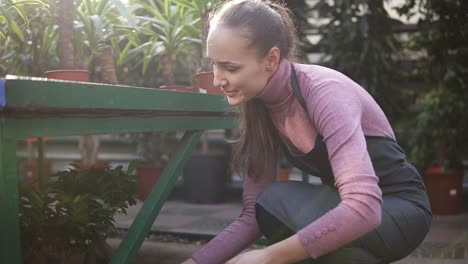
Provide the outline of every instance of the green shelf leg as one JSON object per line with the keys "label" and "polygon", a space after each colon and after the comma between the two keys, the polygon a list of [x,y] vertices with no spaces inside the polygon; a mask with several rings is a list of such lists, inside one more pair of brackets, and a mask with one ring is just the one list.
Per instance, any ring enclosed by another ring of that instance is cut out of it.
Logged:
{"label": "green shelf leg", "polygon": [[43,189],[45,184],[44,179],[44,142],[42,137],[39,137],[38,140],[38,174],[39,186],[42,190]]}
{"label": "green shelf leg", "polygon": [[157,183],[149,195],[129,229],[128,232],[111,261],[112,264],[118,264],[129,263],[134,255],[137,253],[145,237],[163,206],[165,201],[175,185],[177,178],[197,143],[199,142],[202,131],[191,131],[185,133],[177,150],[166,167]]}
{"label": "green shelf leg", "polygon": [[0,208],[1,212],[0,223],[0,263],[17,264],[22,263],[21,254],[19,215],[19,204],[18,183],[16,165],[16,141],[3,138],[3,128],[1,128],[0,135]]}

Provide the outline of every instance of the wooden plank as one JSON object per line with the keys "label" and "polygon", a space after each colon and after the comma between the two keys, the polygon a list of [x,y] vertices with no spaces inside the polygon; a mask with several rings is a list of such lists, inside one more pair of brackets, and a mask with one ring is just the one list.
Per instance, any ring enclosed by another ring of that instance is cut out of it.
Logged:
{"label": "wooden plank", "polygon": [[104,109],[122,109],[182,111],[202,111],[225,112],[232,112],[233,108],[229,106],[223,96],[209,94],[191,93],[171,91],[157,89],[94,83],[71,82],[59,81],[46,81],[43,79],[36,80],[6,79],[6,107],[29,108],[45,107],[54,108]]}
{"label": "wooden plank", "polygon": [[140,247],[146,235],[150,229],[168,196],[172,190],[176,182],[177,178],[190,155],[200,139],[201,131],[195,131],[193,132],[187,132],[184,136],[178,149],[175,154],[171,159],[169,163],[143,205],[130,227],[128,232],[111,261],[112,264],[129,263]]}
{"label": "wooden plank", "polygon": [[234,117],[114,117],[110,118],[49,118],[27,119],[10,119],[6,120],[5,131],[5,138],[23,139],[28,137],[61,136],[67,136],[89,134],[106,134],[130,132],[161,131],[203,130],[220,129],[226,129],[235,127],[236,121]]}

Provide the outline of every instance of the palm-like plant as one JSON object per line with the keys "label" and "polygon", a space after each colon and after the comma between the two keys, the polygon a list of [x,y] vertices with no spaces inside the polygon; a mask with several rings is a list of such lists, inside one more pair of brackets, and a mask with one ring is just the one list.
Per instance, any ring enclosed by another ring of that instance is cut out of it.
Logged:
{"label": "palm-like plant", "polygon": [[[201,20],[199,26],[200,26],[201,50],[201,58],[205,58],[206,54],[206,41],[209,29],[208,20],[209,12],[214,9],[216,5],[219,1],[217,0],[173,0],[178,4],[187,8],[191,14],[195,17],[199,17]],[[209,64],[202,64],[202,70],[205,71],[211,70]]]}
{"label": "palm-like plant", "polygon": [[199,28],[200,19],[194,16],[188,8],[178,4],[173,0],[166,0],[157,3],[150,1],[147,3],[140,1],[134,2],[140,6],[139,11],[145,15],[138,16],[140,23],[138,29],[145,37],[139,41],[143,54],[143,73],[145,73],[153,59],[158,59],[161,61],[162,73],[167,84],[175,84],[176,82],[174,71],[174,65],[181,56],[185,59],[195,57],[191,52],[195,49],[190,49],[191,45],[200,43],[201,41],[199,37],[200,33]]}
{"label": "palm-like plant", "polygon": [[55,19],[52,15],[55,8],[55,2],[46,0],[33,0],[17,1],[9,0],[0,4],[0,39],[3,43],[0,47],[0,75],[10,74],[40,76],[46,67],[55,61],[54,50],[57,34],[55,23]]}
{"label": "palm-like plant", "polygon": [[[6,0],[5,3],[0,2],[0,22],[2,22],[0,28],[0,39],[6,39],[10,32],[14,33],[18,38],[24,41],[24,35],[21,28],[22,23],[28,25],[28,18],[25,11],[23,7],[23,1],[19,2],[10,0]],[[16,17],[20,16],[20,24],[18,24]]]}
{"label": "palm-like plant", "polygon": [[[119,61],[126,57],[130,48],[135,44],[132,32],[125,24],[127,17],[122,16],[119,11],[115,6],[114,1],[106,0],[102,1],[96,0],[86,0],[81,3],[77,10],[77,18],[75,30],[75,46],[77,49],[77,53],[91,62],[95,60],[100,67],[100,82],[117,84],[118,83],[115,71],[115,64],[112,50],[117,49],[119,52]],[[125,48],[121,50],[123,40]],[[130,5],[128,8],[133,9]]]}
{"label": "palm-like plant", "polygon": [[[78,4],[75,12],[76,18],[72,32],[73,34],[73,49],[69,51],[74,53],[73,64],[75,67],[89,69],[98,69],[89,66],[96,62],[100,67],[98,71],[99,76],[98,80],[104,83],[117,84],[118,82],[115,71],[115,66],[112,47],[113,41],[116,46],[122,38],[119,34],[118,27],[123,25],[122,21],[124,16],[119,13],[119,9],[115,8],[115,4],[120,2],[116,0],[106,0],[102,1],[92,0],[85,0]],[[99,146],[99,136],[89,135],[80,137],[80,150],[83,164],[93,164],[97,162],[97,157]]]}

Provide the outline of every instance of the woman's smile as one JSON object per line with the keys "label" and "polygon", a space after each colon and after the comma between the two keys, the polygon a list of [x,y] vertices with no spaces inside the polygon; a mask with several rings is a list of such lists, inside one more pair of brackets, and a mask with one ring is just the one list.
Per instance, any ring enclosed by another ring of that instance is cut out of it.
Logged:
{"label": "woman's smile", "polygon": [[224,94],[228,97],[233,97],[237,94],[238,90],[228,90],[222,89]]}

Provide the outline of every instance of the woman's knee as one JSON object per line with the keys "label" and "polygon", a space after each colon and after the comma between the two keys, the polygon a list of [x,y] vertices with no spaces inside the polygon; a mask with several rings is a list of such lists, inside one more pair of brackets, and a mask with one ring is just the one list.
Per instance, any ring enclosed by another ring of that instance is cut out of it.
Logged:
{"label": "woman's knee", "polygon": [[282,182],[275,182],[266,189],[263,192],[257,199],[255,207],[257,223],[258,223],[260,227],[267,227],[267,228],[275,225],[279,225],[280,222],[277,218],[277,214],[278,210],[275,206],[280,204],[281,199],[285,184]]}
{"label": "woman's knee", "polygon": [[384,204],[382,214],[382,223],[377,229],[367,234],[358,240],[363,245],[368,248],[376,254],[383,257],[389,261],[396,261],[407,256],[422,243],[429,230],[431,222],[431,218],[430,213],[422,209],[410,202],[404,199],[389,197],[384,197]]}
{"label": "woman's knee", "polygon": [[316,187],[303,182],[297,181],[282,181],[278,182],[274,182],[267,188],[262,192],[257,199],[257,203],[261,204],[263,207],[268,209],[269,204],[275,206],[281,203],[289,203],[290,200],[298,200],[299,196],[312,193],[314,191],[311,189]]}
{"label": "woman's knee", "polygon": [[280,197],[288,190],[286,189],[290,189],[290,181],[283,181],[279,182],[275,182],[273,183],[263,191],[257,199],[257,203],[259,201],[271,200],[280,199]]}
{"label": "woman's knee", "polygon": [[257,202],[261,206],[296,231],[307,225],[338,205],[340,201],[339,194],[335,188],[325,185],[321,185],[317,186],[298,181],[285,181],[281,182],[276,182],[271,185],[258,197]]}
{"label": "woman's knee", "polygon": [[281,241],[294,234],[295,232],[286,225],[267,210],[257,203],[256,206],[256,215],[257,223],[259,227],[260,231],[267,239],[270,244],[272,244]]}

